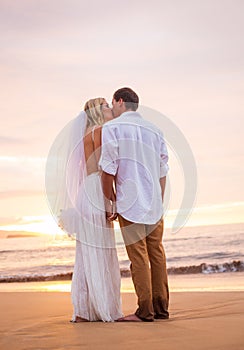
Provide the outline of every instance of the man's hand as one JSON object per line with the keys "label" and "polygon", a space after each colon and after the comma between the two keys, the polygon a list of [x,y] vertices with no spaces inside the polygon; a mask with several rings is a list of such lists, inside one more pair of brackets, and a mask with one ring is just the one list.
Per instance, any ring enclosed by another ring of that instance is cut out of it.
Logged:
{"label": "man's hand", "polygon": [[116,204],[115,202],[107,201],[107,203],[105,205],[106,215],[106,219],[110,222],[114,221],[114,219],[115,221],[118,215],[116,209]]}

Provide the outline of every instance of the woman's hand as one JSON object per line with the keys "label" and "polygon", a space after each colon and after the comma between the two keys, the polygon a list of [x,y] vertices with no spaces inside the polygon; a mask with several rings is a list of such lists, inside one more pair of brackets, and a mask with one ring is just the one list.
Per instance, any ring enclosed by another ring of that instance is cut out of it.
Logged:
{"label": "woman's hand", "polygon": [[106,213],[106,219],[110,222],[114,221],[114,219],[115,221],[118,215],[117,211],[116,204],[115,202],[107,201],[107,203],[105,207]]}

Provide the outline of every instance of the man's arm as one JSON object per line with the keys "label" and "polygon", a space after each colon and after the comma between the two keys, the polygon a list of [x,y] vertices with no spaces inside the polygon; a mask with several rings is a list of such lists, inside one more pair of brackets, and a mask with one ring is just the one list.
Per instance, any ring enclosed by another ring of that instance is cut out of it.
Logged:
{"label": "man's arm", "polygon": [[162,195],[162,203],[164,199],[165,188],[166,184],[166,176],[165,176],[161,178],[160,179],[160,183]]}
{"label": "man's arm", "polygon": [[118,153],[118,142],[114,132],[113,128],[112,128],[105,124],[102,130],[102,150],[100,159],[99,164],[102,170],[102,184],[105,201],[106,218],[110,221],[114,220],[117,216],[115,204],[116,204],[116,197],[114,191],[115,176],[117,172],[118,164],[117,165]]}
{"label": "man's arm", "polygon": [[105,203],[106,217],[108,221],[112,221],[116,219],[117,218],[116,207],[115,209],[116,198],[113,187],[115,179],[115,176],[107,173],[103,171],[101,176],[102,182],[103,191],[105,199]]}
{"label": "man's arm", "polygon": [[161,142],[160,167],[160,182],[162,197],[162,203],[164,199],[164,196],[166,184],[166,176],[168,172],[169,169],[168,164],[168,153],[166,145],[164,140],[163,133],[161,136]]}

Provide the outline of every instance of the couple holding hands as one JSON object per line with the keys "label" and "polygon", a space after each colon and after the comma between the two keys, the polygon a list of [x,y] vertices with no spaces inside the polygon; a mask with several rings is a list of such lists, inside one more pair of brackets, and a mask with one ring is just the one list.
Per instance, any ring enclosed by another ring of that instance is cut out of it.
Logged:
{"label": "couple holding hands", "polygon": [[[76,253],[71,292],[74,311],[72,322],[100,321],[109,322],[115,321],[128,322],[150,322],[156,319],[169,319],[168,311],[169,295],[165,255],[162,243],[164,225],[163,220],[163,200],[168,169],[168,153],[162,133],[159,128],[142,117],[137,111],[139,103],[138,95],[131,88],[122,88],[114,92],[111,109],[104,98],[96,98],[88,101],[80,115],[70,123],[68,136],[62,146],[61,156],[65,170],[60,172],[61,167],[57,167],[55,183],[56,189],[55,195],[56,211],[59,211],[59,226],[76,239]],[[118,219],[130,262],[131,274],[138,300],[138,308],[133,315],[123,316],[121,309],[120,284],[120,271],[116,249],[113,222]]]}

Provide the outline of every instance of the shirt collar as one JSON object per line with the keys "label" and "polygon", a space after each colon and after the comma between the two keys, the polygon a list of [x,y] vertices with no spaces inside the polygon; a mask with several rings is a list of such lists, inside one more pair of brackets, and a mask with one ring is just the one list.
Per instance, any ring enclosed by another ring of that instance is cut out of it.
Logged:
{"label": "shirt collar", "polygon": [[125,111],[127,112],[123,112],[120,116],[121,117],[127,117],[131,116],[136,117],[140,117],[141,119],[141,115],[137,112],[135,111]]}

